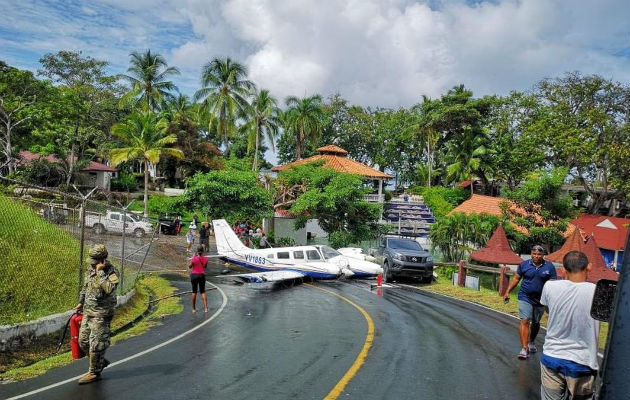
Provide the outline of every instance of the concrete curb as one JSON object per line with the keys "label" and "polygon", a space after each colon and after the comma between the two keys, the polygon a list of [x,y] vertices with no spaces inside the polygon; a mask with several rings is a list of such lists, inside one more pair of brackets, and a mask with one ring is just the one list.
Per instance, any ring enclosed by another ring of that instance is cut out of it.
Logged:
{"label": "concrete curb", "polygon": [[[46,316],[32,321],[11,325],[0,325],[0,351],[4,352],[19,346],[33,338],[53,333],[64,328],[68,318],[74,313],[74,309],[65,312]],[[117,296],[117,307],[126,304],[135,294],[137,290],[133,289],[123,296]]]}

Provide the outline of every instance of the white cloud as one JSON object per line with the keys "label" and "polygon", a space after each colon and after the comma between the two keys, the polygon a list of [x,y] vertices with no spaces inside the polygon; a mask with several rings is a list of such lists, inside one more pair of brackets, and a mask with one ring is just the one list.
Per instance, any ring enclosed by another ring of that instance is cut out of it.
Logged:
{"label": "white cloud", "polygon": [[201,66],[214,57],[230,57],[245,64],[257,86],[270,89],[280,101],[287,95],[304,96],[317,93],[327,96],[337,92],[355,104],[389,107],[407,106],[417,102],[423,94],[437,97],[456,84],[464,83],[478,95],[528,89],[541,78],[559,76],[568,71],[579,70],[587,74],[595,73],[627,83],[630,53],[628,44],[630,3],[625,0],[498,0],[472,3],[464,0],[347,0],[294,0],[282,2],[271,0],[104,0],[81,5],[35,0],[3,3],[4,18],[0,21],[0,57],[36,70],[40,55],[64,49],[83,50],[85,54],[110,61],[114,73],[125,72],[130,52],[150,48],[166,56],[170,64],[178,67],[183,75],[175,79],[182,91],[192,94],[198,88]]}

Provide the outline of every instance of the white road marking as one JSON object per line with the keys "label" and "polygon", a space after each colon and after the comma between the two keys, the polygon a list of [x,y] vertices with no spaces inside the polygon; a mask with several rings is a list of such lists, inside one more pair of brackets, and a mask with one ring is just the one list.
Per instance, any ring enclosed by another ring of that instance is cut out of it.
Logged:
{"label": "white road marking", "polygon": [[[223,310],[227,304],[227,297],[223,291],[217,286],[208,281],[208,284],[216,287],[222,296],[222,303],[220,307],[212,316],[202,323],[187,331],[160,344],[133,355],[109,364],[108,368],[116,366],[134,359],[149,353],[174,342],[190,334],[204,326],[216,318]],[[12,400],[24,398],[62,385],[78,380],[83,374],[71,378],[25,393],[6,399],[7,400]]]}

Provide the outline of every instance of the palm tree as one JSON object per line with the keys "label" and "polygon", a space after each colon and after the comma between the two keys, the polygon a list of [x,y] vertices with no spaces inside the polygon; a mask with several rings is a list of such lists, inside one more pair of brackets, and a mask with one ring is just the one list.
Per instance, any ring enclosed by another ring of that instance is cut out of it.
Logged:
{"label": "palm tree", "polygon": [[252,167],[253,172],[257,170],[258,166],[259,144],[265,134],[273,150],[274,148],[274,137],[277,136],[280,119],[280,111],[277,105],[277,100],[270,95],[268,90],[261,90],[260,92],[254,91],[251,104],[244,110],[244,114],[247,121],[244,128],[248,135],[248,153],[254,146],[254,159]]}
{"label": "palm tree", "polygon": [[289,97],[284,101],[288,107],[287,111],[285,112],[286,128],[292,131],[296,138],[296,158],[300,159],[302,155],[305,140],[315,141],[321,133],[323,124],[323,117],[322,98],[319,94],[301,99],[294,96]]}
{"label": "palm tree", "polygon": [[245,67],[229,58],[223,59],[215,58],[203,67],[202,74],[202,88],[195,93],[195,100],[201,100],[208,112],[210,117],[209,123],[218,122],[218,132],[225,144],[225,153],[229,153],[229,138],[233,136],[236,116],[247,106],[247,97],[255,85],[247,79],[247,72]]}
{"label": "palm tree", "polygon": [[472,180],[474,175],[483,173],[486,168],[484,156],[492,152],[487,148],[487,135],[483,131],[476,132],[470,128],[465,128],[461,135],[457,135],[447,145],[447,157],[451,162],[447,167],[447,182],[459,181],[468,179],[471,180],[471,195],[473,192],[473,187]]}
{"label": "palm tree", "polygon": [[120,102],[121,106],[127,104],[142,104],[143,107],[149,110],[157,110],[164,99],[171,96],[170,92],[176,90],[176,86],[172,82],[167,80],[168,77],[181,74],[176,67],[168,67],[166,61],[160,54],[151,52],[151,49],[143,53],[133,52],[130,55],[131,58],[128,70],[129,75],[121,75],[121,77],[129,81],[132,87],[130,91],[124,95]]}
{"label": "palm tree", "polygon": [[122,139],[122,140],[127,147],[112,149],[110,153],[112,163],[114,166],[126,161],[140,159],[143,161],[144,173],[144,215],[147,216],[149,167],[149,162],[156,164],[160,161],[160,156],[165,155],[173,156],[179,158],[183,158],[183,154],[181,150],[168,147],[167,146],[176,142],[178,138],[173,134],[167,135],[168,124],[166,120],[159,117],[151,111],[146,110],[141,112],[137,112],[130,114],[125,122],[115,124],[112,128],[112,133]]}

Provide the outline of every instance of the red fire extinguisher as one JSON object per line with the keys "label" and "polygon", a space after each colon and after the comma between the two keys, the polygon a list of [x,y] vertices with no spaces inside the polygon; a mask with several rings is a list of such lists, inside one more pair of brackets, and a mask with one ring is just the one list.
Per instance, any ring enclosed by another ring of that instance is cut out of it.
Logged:
{"label": "red fire extinguisher", "polygon": [[81,313],[76,313],[71,316],[70,321],[70,334],[71,354],[73,359],[79,359],[85,356],[79,345],[79,335],[80,327],[83,316]]}

